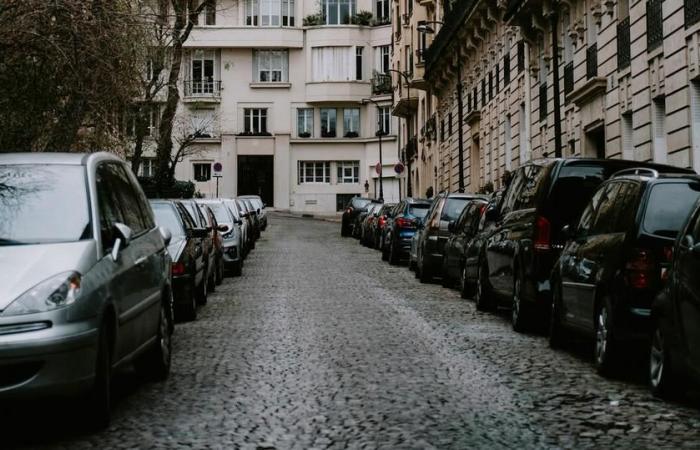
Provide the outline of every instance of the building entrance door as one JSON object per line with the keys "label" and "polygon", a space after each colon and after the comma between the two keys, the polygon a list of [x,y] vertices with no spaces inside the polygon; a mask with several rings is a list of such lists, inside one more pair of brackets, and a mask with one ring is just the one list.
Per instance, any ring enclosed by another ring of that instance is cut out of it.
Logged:
{"label": "building entrance door", "polygon": [[274,173],[274,156],[271,155],[261,156],[238,155],[238,185],[237,189],[238,195],[258,195],[266,205],[270,206],[274,205],[274,189],[273,185]]}

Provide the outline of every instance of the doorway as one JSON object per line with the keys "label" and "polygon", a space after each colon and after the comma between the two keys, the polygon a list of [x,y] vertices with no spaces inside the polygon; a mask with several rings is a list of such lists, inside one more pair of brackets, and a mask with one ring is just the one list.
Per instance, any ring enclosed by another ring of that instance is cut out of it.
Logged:
{"label": "doorway", "polygon": [[238,195],[258,195],[266,205],[270,206],[274,205],[274,188],[273,184],[274,168],[274,156],[270,155],[262,156],[239,155],[238,158],[238,185],[237,189]]}
{"label": "doorway", "polygon": [[605,125],[601,122],[592,127],[587,128],[585,131],[585,156],[595,158],[605,159]]}

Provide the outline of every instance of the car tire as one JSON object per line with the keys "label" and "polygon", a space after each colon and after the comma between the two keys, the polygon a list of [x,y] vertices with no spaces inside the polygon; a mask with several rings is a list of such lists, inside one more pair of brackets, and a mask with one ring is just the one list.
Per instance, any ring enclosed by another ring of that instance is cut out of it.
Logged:
{"label": "car tire", "polygon": [[528,326],[528,319],[529,305],[523,300],[522,291],[523,277],[518,268],[515,268],[514,273],[513,292],[511,302],[511,324],[514,331],[519,332],[523,332],[527,330]]}
{"label": "car tire", "polygon": [[218,258],[217,260],[216,267],[216,283],[217,285],[221,285],[223,281],[224,277],[224,267],[223,263],[222,258]]}
{"label": "car tire", "polygon": [[381,259],[384,261],[388,261],[389,259],[389,251],[385,248],[381,249],[382,255]]}
{"label": "car tire", "polygon": [[548,341],[550,348],[556,349],[564,347],[566,336],[566,331],[563,326],[561,317],[562,307],[562,292],[561,283],[554,281],[553,284],[551,314],[549,326]]}
{"label": "car tire", "polygon": [[467,277],[466,271],[467,271],[465,263],[460,273],[460,292],[461,298],[466,299],[473,297],[474,293],[474,287],[469,281]]}
{"label": "car tire", "polygon": [[489,311],[493,309],[493,301],[487,277],[488,270],[485,266],[485,261],[479,264],[478,269],[477,281],[474,298],[477,310],[482,311]]}
{"label": "car tire", "polygon": [[661,324],[658,320],[654,320],[652,335],[650,346],[649,365],[649,384],[652,394],[657,397],[671,399],[678,395],[683,389],[683,380],[676,375],[674,365],[673,367],[669,346]]}
{"label": "car tire", "polygon": [[443,257],[442,268],[442,274],[441,283],[442,287],[446,288],[450,288],[454,286],[453,281],[449,276],[447,268],[447,257],[445,256]]}
{"label": "car tire", "polygon": [[196,289],[195,293],[196,303],[199,305],[205,305],[207,304],[209,288],[208,289],[209,280],[207,275],[206,277],[206,267],[204,270],[202,281]]}
{"label": "car tire", "polygon": [[396,245],[392,244],[389,250],[388,261],[390,265],[398,265],[400,261],[400,259],[397,253]]}
{"label": "car tire", "polygon": [[341,237],[346,237],[350,236],[350,232],[349,227],[345,224],[343,223],[341,226]]}
{"label": "car tire", "polygon": [[426,268],[424,263],[420,265],[420,258],[417,264],[418,269],[419,267],[419,281],[424,284],[429,283],[432,281],[432,275],[429,270],[429,269]]}
{"label": "car tire", "polygon": [[186,304],[182,305],[178,305],[178,312],[177,316],[178,320],[186,321],[193,321],[197,319],[197,304],[196,297],[194,292],[195,290],[194,283],[190,290],[191,294],[190,298]]}
{"label": "car tire", "polygon": [[95,375],[93,385],[86,398],[86,407],[84,411],[86,423],[91,430],[100,430],[105,428],[109,425],[111,416],[111,380],[112,376],[111,357],[111,345],[107,322],[105,321],[100,328],[99,331],[97,354],[95,365]]}
{"label": "car tire", "polygon": [[172,349],[172,332],[173,328],[172,317],[171,299],[164,299],[161,303],[156,343],[146,352],[136,360],[136,369],[144,378],[154,381],[163,381],[168,377],[171,365]]}
{"label": "car tire", "polygon": [[212,270],[208,280],[207,287],[208,293],[215,292],[216,288],[216,268],[215,266],[213,270]]}
{"label": "car tire", "polygon": [[607,298],[601,302],[596,311],[595,322],[594,361],[597,372],[601,375],[608,377],[614,375],[616,371],[618,353],[617,344],[612,325],[613,323],[611,303]]}

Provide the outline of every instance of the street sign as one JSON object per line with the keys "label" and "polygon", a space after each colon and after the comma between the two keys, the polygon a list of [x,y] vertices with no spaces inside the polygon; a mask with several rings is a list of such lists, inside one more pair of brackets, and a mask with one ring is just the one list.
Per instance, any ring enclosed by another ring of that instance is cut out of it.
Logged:
{"label": "street sign", "polygon": [[377,163],[375,167],[375,170],[378,175],[381,175],[382,173],[382,167],[380,163]]}
{"label": "street sign", "polygon": [[221,173],[223,169],[222,164],[219,162],[217,162],[213,164],[213,168],[214,176],[221,175]]}
{"label": "street sign", "polygon": [[405,168],[403,164],[401,163],[397,163],[394,167],[394,171],[398,174],[404,173],[403,172]]}

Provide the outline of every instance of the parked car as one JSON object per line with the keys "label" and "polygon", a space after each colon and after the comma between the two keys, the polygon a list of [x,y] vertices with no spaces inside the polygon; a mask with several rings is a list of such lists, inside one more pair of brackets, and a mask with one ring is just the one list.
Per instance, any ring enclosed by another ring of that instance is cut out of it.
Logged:
{"label": "parked car", "polygon": [[171,236],[167,230],[156,226],[151,209],[136,179],[123,161],[111,154],[7,153],[0,155],[0,207],[3,212],[0,227],[0,400],[35,398],[41,396],[66,396],[84,399],[75,411],[81,412],[80,419],[95,427],[104,427],[109,423],[111,382],[114,371],[133,362],[138,370],[148,377],[161,380],[168,376],[171,360],[172,309],[171,264],[166,248]]}
{"label": "parked car", "polygon": [[[488,204],[487,199],[475,199],[468,204],[464,209],[459,217],[454,221],[449,222],[448,227],[450,234],[448,239],[444,246],[444,250],[441,276],[444,287],[450,287],[455,279],[459,279],[461,281],[466,279],[463,273],[466,267],[466,250],[469,245],[479,230],[479,224]],[[468,293],[468,288],[465,292],[464,287],[460,282],[460,291]]]}
{"label": "parked car", "polygon": [[248,256],[250,241],[252,239],[252,235],[249,229],[249,220],[242,216],[242,212],[237,201],[234,199],[223,199],[224,204],[227,206],[234,219],[234,224],[238,229],[239,237],[240,235],[239,243],[243,260]]}
{"label": "parked car", "polygon": [[353,225],[355,224],[357,217],[361,212],[366,210],[366,207],[372,202],[371,198],[353,197],[346,206],[342,216],[341,225],[341,236],[350,236],[353,231]]}
{"label": "parked car", "polygon": [[223,263],[220,249],[216,249],[218,231],[211,226],[200,206],[194,200],[188,199],[178,200],[186,209],[194,223],[196,228],[203,228],[207,230],[207,235],[203,241],[203,247],[206,261],[207,287],[209,292],[213,292],[216,285],[221,283],[220,280],[217,284],[217,274],[220,269],[223,273],[223,268],[219,268]]}
{"label": "parked car", "polygon": [[355,218],[354,222],[352,226],[352,236],[357,239],[361,239],[362,235],[362,225],[370,211],[377,207],[377,205],[381,206],[382,203],[377,200],[372,200],[364,209],[359,211]]}
{"label": "parked car", "polygon": [[370,230],[370,246],[376,249],[381,249],[381,242],[384,229],[392,216],[392,212],[398,204],[394,203],[390,203],[388,204],[384,204],[378,213],[377,218],[373,223]]}
{"label": "parked car", "polygon": [[214,214],[219,227],[223,240],[223,246],[224,272],[238,277],[242,274],[243,260],[243,253],[241,247],[241,238],[238,220],[234,218],[233,214],[221,199],[199,199],[197,202],[210,208]]}
{"label": "parked car", "polygon": [[238,198],[250,200],[256,211],[259,217],[260,223],[260,231],[266,231],[268,224],[268,218],[266,210],[266,206],[260,197],[256,195],[243,195]]}
{"label": "parked car", "polygon": [[247,222],[248,235],[247,248],[248,253],[255,248],[256,243],[257,235],[255,228],[255,221],[251,211],[249,210],[247,205],[241,199],[236,199],[237,206],[242,220]]}
{"label": "parked car", "polygon": [[150,203],[154,213],[156,222],[160,226],[169,230],[172,236],[168,249],[172,262],[172,276],[175,316],[177,320],[191,321],[197,318],[197,305],[206,304],[208,291],[207,264],[204,248],[204,243],[208,235],[207,230],[196,225],[182,203],[178,201],[162,200],[151,200]]}
{"label": "parked car", "polygon": [[560,345],[566,331],[576,331],[595,338],[594,354],[596,367],[601,374],[610,374],[620,362],[620,355],[636,343],[646,344],[650,329],[649,319],[652,303],[664,284],[664,276],[670,264],[673,245],[679,231],[700,195],[700,177],[693,175],[665,175],[649,169],[631,169],[620,172],[598,189],[585,209],[578,224],[571,229],[567,226],[564,233],[569,238],[552,273],[552,287],[553,297],[550,327],[550,343],[554,346]]}
{"label": "parked car", "polygon": [[372,203],[369,207],[360,226],[360,243],[365,246],[371,246],[374,241],[372,233],[372,227],[374,222],[378,219],[380,210],[382,209],[383,205],[382,203]]}
{"label": "parked car", "polygon": [[605,180],[620,170],[637,166],[652,168],[662,172],[679,173],[695,173],[687,169],[631,161],[607,159],[564,158],[560,159],[545,159],[529,162],[516,170],[505,194],[499,217],[495,218],[497,229],[488,238],[480,261],[483,277],[478,277],[477,295],[481,304],[511,306],[511,319],[513,328],[518,331],[524,330],[532,324],[544,325],[551,315],[551,294],[550,275],[565,240],[562,230],[564,226],[575,224],[596,190]]}
{"label": "parked car", "polygon": [[251,218],[253,222],[253,226],[254,236],[255,240],[259,239],[261,235],[261,228],[262,226],[258,211],[253,203],[250,199],[246,198],[240,198],[239,196],[238,200],[242,202],[246,206],[248,213]]}
{"label": "parked car", "polygon": [[457,219],[464,209],[473,201],[482,201],[486,197],[459,193],[442,193],[437,196],[433,202],[424,222],[418,224],[422,229],[417,245],[416,271],[418,277],[422,283],[430,282],[434,275],[441,274],[444,246],[450,234],[448,227],[449,223]]}
{"label": "parked car", "polygon": [[700,384],[700,276],[700,202],[697,202],[674,243],[672,262],[665,287],[652,305],[649,362],[649,381],[652,392],[660,397],[681,393],[689,380]]}
{"label": "parked car", "polygon": [[431,204],[428,200],[409,198],[404,198],[395,208],[388,223],[385,228],[384,243],[382,249],[382,258],[390,262],[390,264],[398,264],[400,260],[406,256],[411,244],[411,240],[419,227],[422,220],[427,214]]}
{"label": "parked car", "polygon": [[217,261],[217,266],[215,284],[220,285],[223,281],[225,275],[224,260],[224,240],[217,220],[210,206],[197,204],[197,205],[204,215],[208,229],[211,229],[210,233],[212,234]]}

